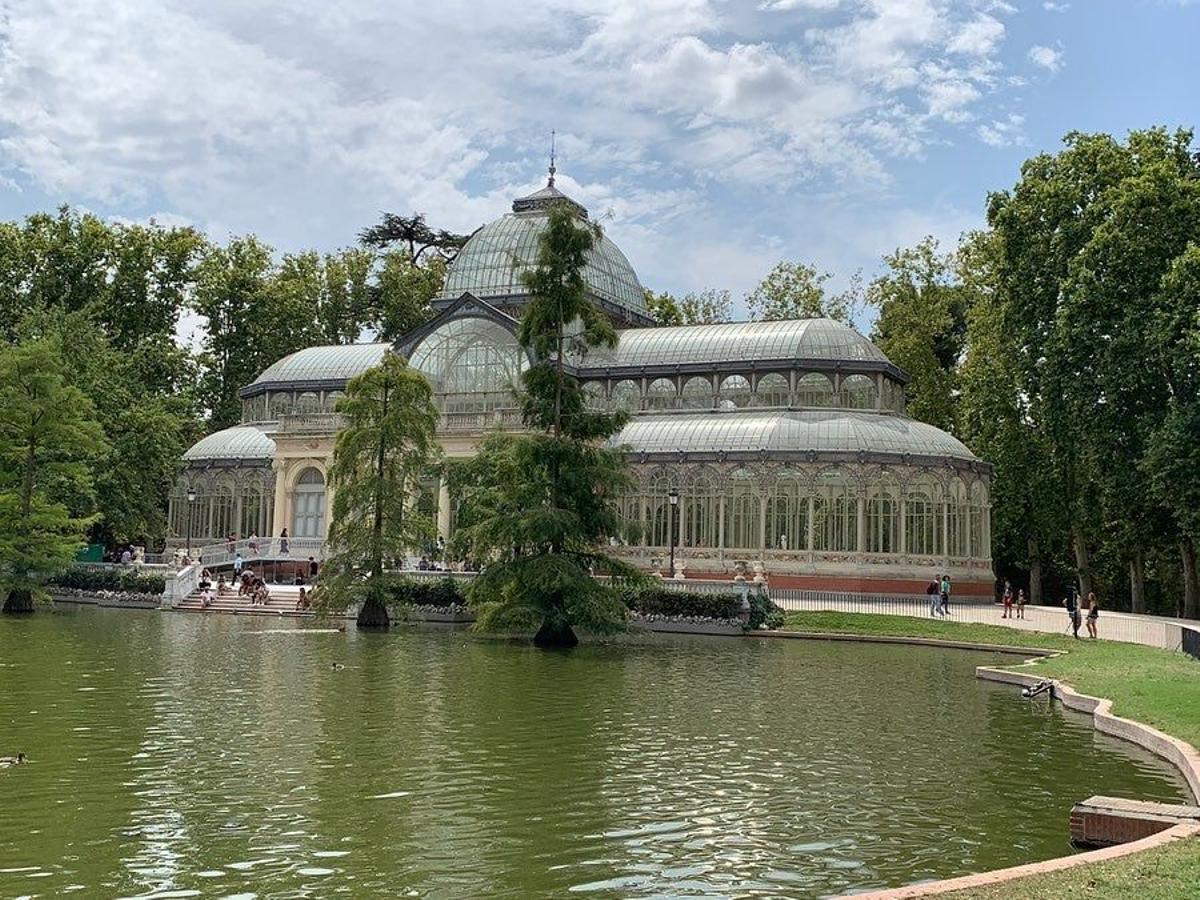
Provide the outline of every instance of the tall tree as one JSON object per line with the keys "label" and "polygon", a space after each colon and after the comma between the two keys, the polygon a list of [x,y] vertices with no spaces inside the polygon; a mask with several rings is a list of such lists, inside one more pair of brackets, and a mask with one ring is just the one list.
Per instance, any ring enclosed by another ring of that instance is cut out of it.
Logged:
{"label": "tall tree", "polygon": [[380,340],[395,341],[429,319],[432,314],[430,302],[441,290],[445,280],[447,262],[439,255],[427,258],[423,263],[415,262],[407,249],[396,249],[383,253],[377,263],[375,275],[370,288],[371,300],[369,322]]}
{"label": "tall tree", "polygon": [[832,276],[826,272],[821,272],[813,265],[796,262],[780,261],[747,297],[747,304],[752,319],[763,321],[828,317],[851,324],[859,302],[860,276],[855,276],[847,290],[832,296],[827,294],[825,284]]}
{"label": "tall tree", "polygon": [[647,308],[659,325],[671,325],[713,324],[731,321],[732,315],[732,302],[729,291],[707,288],[699,292],[689,293],[679,299],[668,293],[655,293],[649,290],[645,291]]}
{"label": "tall tree", "polygon": [[459,527],[455,537],[458,551],[489,562],[470,592],[480,629],[499,631],[535,630],[534,643],[542,647],[569,647],[578,643],[575,627],[602,634],[624,628],[625,609],[615,589],[594,579],[592,571],[604,571],[622,578],[637,577],[633,569],[606,555],[601,549],[609,538],[623,532],[616,501],[631,482],[623,456],[600,443],[619,429],[625,416],[591,411],[579,383],[564,370],[566,357],[587,349],[616,344],[614,326],[588,296],[581,271],[599,230],[579,220],[567,205],[551,208],[534,266],[523,276],[531,294],[522,316],[518,339],[535,361],[522,375],[521,410],[528,434],[494,436],[485,442],[476,458],[456,468],[455,487],[461,497]]}
{"label": "tall tree", "polygon": [[940,252],[937,240],[927,237],[913,247],[900,249],[883,258],[887,271],[872,282],[867,293],[868,302],[879,311],[871,338],[889,358],[912,377],[906,391],[909,413],[915,418],[946,430],[955,430],[956,371],[964,348],[969,301],[967,288],[956,277],[954,255]]}
{"label": "tall tree", "polygon": [[375,254],[359,247],[322,255],[314,251],[284,255],[275,278],[275,288],[288,298],[288,305],[297,309],[308,308],[314,320],[316,341],[326,344],[347,344],[357,342],[372,317],[372,280]]}
{"label": "tall tree", "polygon": [[104,451],[102,430],[92,416],[92,406],[84,395],[66,382],[60,351],[51,341],[38,341],[0,350],[0,588],[5,594],[3,613],[30,613],[43,581],[69,564],[83,543],[92,497],[91,472],[87,459]]}
{"label": "tall tree", "polygon": [[360,604],[357,620],[360,627],[389,627],[385,563],[401,559],[432,533],[432,523],[417,511],[413,499],[438,450],[436,431],[438,415],[427,380],[395,354],[388,351],[378,365],[350,380],[336,410],[346,419],[336,438],[329,479],[334,496],[329,542],[332,553],[323,570],[319,595],[319,609],[337,613],[356,603]]}
{"label": "tall tree", "polygon": [[446,262],[453,260],[470,236],[431,227],[426,223],[424,214],[416,213],[407,217],[385,212],[378,224],[360,231],[359,238],[363,244],[380,249],[400,248],[406,250],[409,258],[414,264],[421,265],[426,255],[439,257]]}

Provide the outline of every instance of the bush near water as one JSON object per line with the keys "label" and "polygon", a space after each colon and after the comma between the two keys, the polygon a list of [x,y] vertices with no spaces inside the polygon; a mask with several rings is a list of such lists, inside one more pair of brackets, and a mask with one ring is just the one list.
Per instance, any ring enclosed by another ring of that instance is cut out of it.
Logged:
{"label": "bush near water", "polygon": [[165,578],[161,575],[141,571],[131,568],[95,568],[80,566],[74,566],[55,576],[49,586],[84,591],[107,591],[162,595],[165,590]]}

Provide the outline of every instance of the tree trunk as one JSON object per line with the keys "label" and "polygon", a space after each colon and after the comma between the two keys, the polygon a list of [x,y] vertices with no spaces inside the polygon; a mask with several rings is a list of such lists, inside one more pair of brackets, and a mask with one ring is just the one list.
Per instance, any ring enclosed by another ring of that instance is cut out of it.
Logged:
{"label": "tree trunk", "polygon": [[1080,595],[1084,598],[1093,591],[1092,573],[1090,566],[1090,559],[1085,537],[1079,527],[1072,527],[1072,541],[1076,562],[1076,567],[1078,575]]}
{"label": "tree trunk", "polygon": [[1191,619],[1200,619],[1200,571],[1198,573],[1196,547],[1191,537],[1184,537],[1180,542],[1180,547],[1184,580],[1183,617]]}
{"label": "tree trunk", "polygon": [[544,649],[569,649],[578,645],[579,641],[569,622],[563,618],[553,617],[547,617],[543,622],[533,639],[534,645]]}
{"label": "tree trunk", "polygon": [[364,602],[359,611],[356,621],[356,627],[370,629],[386,629],[390,627],[390,618],[386,604],[376,596],[370,595]]}
{"label": "tree trunk", "polygon": [[1143,554],[1140,550],[1135,552],[1129,563],[1130,586],[1131,596],[1131,612],[1136,613],[1145,613],[1146,609],[1145,598],[1145,591],[1144,558]]}
{"label": "tree trunk", "polygon": [[0,611],[4,614],[29,614],[34,612],[34,600],[32,592],[28,590],[11,590],[8,595]]}
{"label": "tree trunk", "polygon": [[1027,541],[1030,567],[1029,584],[1029,593],[1028,602],[1032,605],[1042,605],[1042,562],[1039,543],[1031,536]]}

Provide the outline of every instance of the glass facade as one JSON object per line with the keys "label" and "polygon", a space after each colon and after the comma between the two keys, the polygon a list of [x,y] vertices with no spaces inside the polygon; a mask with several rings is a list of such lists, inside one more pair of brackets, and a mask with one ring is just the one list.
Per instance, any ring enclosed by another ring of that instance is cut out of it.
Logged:
{"label": "glass facade", "polygon": [[409,364],[423,373],[429,381],[444,411],[462,412],[481,411],[514,405],[512,392],[529,360],[511,332],[492,321],[475,316],[450,320],[425,337],[412,352]]}

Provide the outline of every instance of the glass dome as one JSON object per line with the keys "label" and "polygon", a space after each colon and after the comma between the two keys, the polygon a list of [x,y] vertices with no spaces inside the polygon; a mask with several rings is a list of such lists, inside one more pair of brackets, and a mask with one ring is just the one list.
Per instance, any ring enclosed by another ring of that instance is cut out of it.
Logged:
{"label": "glass dome", "polygon": [[508,394],[527,364],[527,357],[512,333],[493,321],[476,317],[453,318],[431,332],[412,350],[409,365],[422,372],[437,394]]}
{"label": "glass dome", "polygon": [[[480,299],[518,297],[525,296],[528,292],[521,279],[522,273],[535,262],[539,237],[546,223],[549,203],[539,196],[546,190],[514,202],[514,209],[522,211],[507,214],[479,229],[468,241],[449,268],[444,287],[437,299],[452,300],[468,292]],[[584,272],[585,282],[596,297],[643,316],[647,315],[643,289],[632,267],[622,252],[605,234],[589,253]],[[572,204],[585,215],[583,208],[555,190],[554,201]]]}
{"label": "glass dome", "polygon": [[188,463],[219,461],[231,462],[254,461],[270,461],[275,457],[276,443],[258,428],[246,426],[235,426],[211,434],[201,439],[184,453],[183,458]]}

